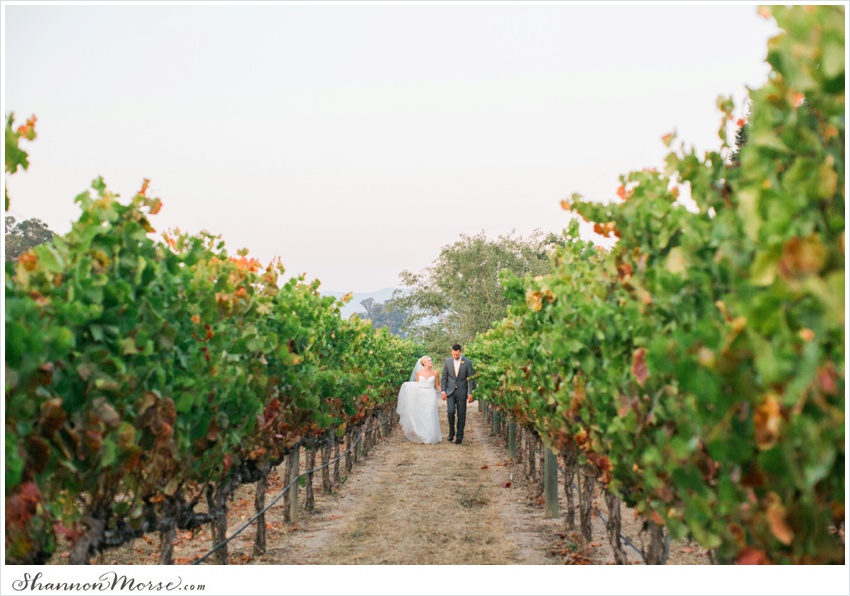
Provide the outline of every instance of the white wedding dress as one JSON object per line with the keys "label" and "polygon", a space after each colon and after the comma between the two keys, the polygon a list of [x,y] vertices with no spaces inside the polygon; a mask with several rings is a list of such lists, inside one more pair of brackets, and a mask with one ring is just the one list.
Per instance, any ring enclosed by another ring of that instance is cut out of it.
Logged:
{"label": "white wedding dress", "polygon": [[438,403],[439,395],[436,390],[435,383],[435,377],[422,377],[419,381],[403,383],[399,393],[397,411],[400,417],[400,424],[408,440],[418,443],[435,444],[442,440],[438,412]]}

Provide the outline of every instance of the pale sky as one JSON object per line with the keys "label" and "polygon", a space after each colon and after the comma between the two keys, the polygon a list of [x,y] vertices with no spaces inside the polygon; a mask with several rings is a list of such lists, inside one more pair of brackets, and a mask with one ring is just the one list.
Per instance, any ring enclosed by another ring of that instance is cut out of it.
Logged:
{"label": "pale sky", "polygon": [[717,95],[734,95],[740,105],[748,87],[759,87],[767,76],[766,43],[776,26],[757,15],[755,5],[663,6],[336,5],[200,5],[24,6],[4,4],[3,112],[15,112],[17,123],[36,113],[38,140],[25,144],[32,166],[8,181],[15,218],[38,217],[63,234],[80,212],[72,199],[101,174],[111,189],[128,200],[147,178],[165,206],[152,222],[159,232],[171,227],[222,234],[232,252],[244,247],[263,262],[280,255],[289,273],[322,279],[323,290],[368,292],[398,286],[401,270],[420,271],[461,234],[560,231],[569,224],[559,201],[575,192],[597,201],[614,198],[619,174],[661,164],[666,150],[659,138],[676,129],[680,139],[702,150],[719,147]]}

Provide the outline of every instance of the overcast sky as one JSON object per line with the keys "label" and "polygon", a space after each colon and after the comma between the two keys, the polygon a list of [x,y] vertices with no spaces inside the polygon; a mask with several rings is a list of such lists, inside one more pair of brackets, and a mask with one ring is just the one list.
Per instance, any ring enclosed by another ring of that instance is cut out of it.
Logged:
{"label": "overcast sky", "polygon": [[171,227],[222,234],[232,252],[244,246],[264,262],[280,255],[289,272],[323,280],[322,289],[364,292],[398,285],[401,270],[420,271],[461,234],[560,231],[569,223],[558,202],[575,191],[597,201],[614,198],[619,174],[661,164],[665,151],[660,137],[676,129],[681,139],[702,149],[718,147],[716,96],[733,95],[742,103],[746,86],[759,87],[767,76],[766,43],[776,26],[757,15],[755,5],[593,6],[472,5],[222,6],[4,6],[4,113],[15,112],[17,122],[36,113],[38,140],[26,144],[32,167],[7,181],[15,218],[39,217],[60,233],[80,214],[72,199],[101,174],[112,190],[129,199],[146,177],[165,206],[152,222],[159,232]]}

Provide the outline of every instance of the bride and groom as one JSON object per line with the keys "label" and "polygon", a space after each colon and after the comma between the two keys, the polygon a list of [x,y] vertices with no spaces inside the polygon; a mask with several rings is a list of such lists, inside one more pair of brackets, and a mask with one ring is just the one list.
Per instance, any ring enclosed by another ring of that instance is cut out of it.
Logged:
{"label": "bride and groom", "polygon": [[[429,356],[424,356],[417,361],[409,382],[403,383],[399,393],[397,411],[400,417],[400,424],[408,440],[419,443],[436,444],[442,440],[438,412],[438,399],[446,400],[449,429],[448,441],[462,444],[464,433],[467,403],[472,403],[473,399],[474,380],[470,378],[474,373],[471,361],[462,355],[462,347],[456,343],[452,348],[452,356],[445,360],[441,374],[437,373]],[[438,384],[441,391],[438,397],[437,390]],[[457,433],[455,433],[455,423],[457,417]]]}

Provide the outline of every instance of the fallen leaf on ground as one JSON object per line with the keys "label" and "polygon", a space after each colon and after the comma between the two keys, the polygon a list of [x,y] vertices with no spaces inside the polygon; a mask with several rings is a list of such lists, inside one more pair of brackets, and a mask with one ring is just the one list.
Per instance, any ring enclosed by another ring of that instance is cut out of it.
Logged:
{"label": "fallen leaf on ground", "polygon": [[685,553],[690,553],[694,552],[695,549],[692,547],[683,547],[680,552]]}
{"label": "fallen leaf on ground", "polygon": [[484,465],[479,469],[485,470],[489,468],[489,466],[488,465]]}
{"label": "fallen leaf on ground", "polygon": [[501,485],[503,489],[504,488],[510,488],[512,484],[509,480]]}

